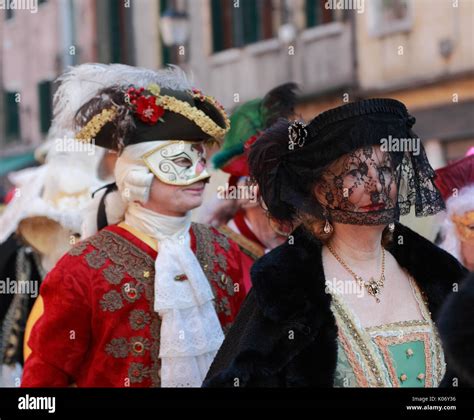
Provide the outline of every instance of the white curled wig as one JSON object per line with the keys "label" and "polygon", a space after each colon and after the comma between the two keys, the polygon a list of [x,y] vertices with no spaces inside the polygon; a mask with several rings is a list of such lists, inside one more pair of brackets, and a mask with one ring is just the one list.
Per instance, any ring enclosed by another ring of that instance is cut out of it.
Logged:
{"label": "white curled wig", "polygon": [[[186,74],[178,66],[173,66],[157,71],[120,64],[108,64],[89,63],[69,68],[58,80],[60,84],[54,96],[54,122],[60,129],[77,130],[77,121],[76,117],[79,109],[92,99],[97,97],[99,92],[110,86],[146,86],[152,83],[156,83],[161,87],[181,91],[192,89],[192,85]],[[148,201],[153,176],[140,157],[151,148],[156,147],[155,141],[141,144],[131,145],[122,150],[117,160],[114,172],[118,191],[109,192],[105,198],[105,210],[108,224],[115,224],[122,221],[129,202],[138,201],[142,203]],[[81,232],[83,238],[93,235],[98,231],[97,220],[98,208],[106,190],[102,190],[96,194],[85,210]],[[96,105],[100,107],[100,99]]]}

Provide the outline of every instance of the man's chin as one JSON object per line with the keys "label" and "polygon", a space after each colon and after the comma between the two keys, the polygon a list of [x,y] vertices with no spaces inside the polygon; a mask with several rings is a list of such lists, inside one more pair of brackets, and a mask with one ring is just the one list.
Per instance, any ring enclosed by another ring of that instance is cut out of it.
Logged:
{"label": "man's chin", "polygon": [[187,211],[189,211],[201,206],[203,202],[203,198],[202,193],[200,196],[188,197],[188,200],[187,198],[186,203]]}

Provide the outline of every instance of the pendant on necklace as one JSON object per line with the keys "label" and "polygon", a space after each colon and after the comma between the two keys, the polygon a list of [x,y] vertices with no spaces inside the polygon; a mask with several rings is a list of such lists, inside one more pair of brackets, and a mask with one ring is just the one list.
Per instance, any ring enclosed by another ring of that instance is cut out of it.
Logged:
{"label": "pendant on necklace", "polygon": [[381,291],[380,282],[377,282],[372,276],[368,282],[367,281],[366,287],[368,291],[369,294],[373,296],[376,300],[377,303],[380,303],[380,299],[379,296]]}

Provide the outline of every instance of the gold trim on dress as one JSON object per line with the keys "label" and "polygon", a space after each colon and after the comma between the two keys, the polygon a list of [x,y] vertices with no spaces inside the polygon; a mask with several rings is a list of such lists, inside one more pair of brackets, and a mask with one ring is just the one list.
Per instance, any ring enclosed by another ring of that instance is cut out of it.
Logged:
{"label": "gold trim on dress", "polygon": [[[423,318],[422,320],[414,320],[400,321],[364,328],[354,313],[347,306],[341,297],[332,288],[330,282],[325,282],[332,296],[331,307],[336,318],[338,329],[338,338],[341,345],[353,370],[358,385],[375,387],[399,386],[398,378],[394,372],[387,349],[388,344],[403,343],[409,341],[406,337],[424,341],[425,349],[425,361],[427,370],[425,386],[437,386],[441,381],[445,370],[444,355],[436,328],[431,318],[426,301],[416,283],[407,272],[414,296]],[[403,337],[387,337],[384,333],[388,334],[397,331],[404,331]],[[433,372],[433,363],[435,363],[435,372]],[[382,367],[382,359],[386,366]],[[362,357],[357,357],[358,352]],[[377,354],[382,353],[382,358]],[[436,375],[436,383],[433,376]]]}
{"label": "gold trim on dress", "polygon": [[424,346],[426,373],[425,387],[432,387],[432,359],[429,332],[410,332],[402,335],[402,337],[396,336],[389,337],[379,336],[374,337],[375,342],[379,348],[383,356],[389,372],[392,382],[395,386],[399,387],[400,385],[394,364],[388,348],[390,345],[399,344],[415,341],[422,341]]}

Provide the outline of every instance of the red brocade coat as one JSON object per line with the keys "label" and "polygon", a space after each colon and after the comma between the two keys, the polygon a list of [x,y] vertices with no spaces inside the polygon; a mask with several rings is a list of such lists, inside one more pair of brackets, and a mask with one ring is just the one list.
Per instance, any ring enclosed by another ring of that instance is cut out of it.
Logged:
{"label": "red brocade coat", "polygon": [[[74,384],[81,387],[160,387],[160,318],[153,308],[156,251],[136,235],[132,234],[133,229],[114,225],[79,243],[63,256],[41,285],[40,295],[44,303],[43,313],[34,324],[28,343],[32,353],[25,362],[22,387],[67,386]],[[246,294],[242,283],[241,252],[236,244],[213,228],[199,224],[191,224],[191,247],[210,283],[215,297],[215,307],[224,332],[228,331]]]}

